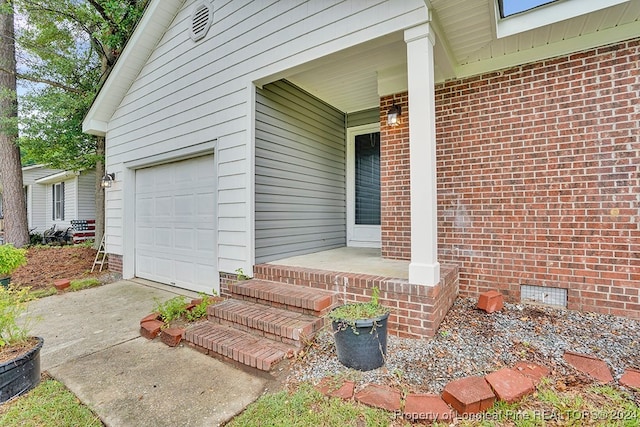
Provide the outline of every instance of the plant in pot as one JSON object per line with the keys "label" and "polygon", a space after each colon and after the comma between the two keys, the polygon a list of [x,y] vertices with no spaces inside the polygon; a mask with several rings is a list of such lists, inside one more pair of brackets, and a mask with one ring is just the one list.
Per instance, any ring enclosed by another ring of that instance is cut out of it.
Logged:
{"label": "plant in pot", "polygon": [[0,245],[0,284],[6,288],[11,280],[11,274],[19,267],[26,264],[26,249],[16,248],[10,244]]}
{"label": "plant in pot", "polygon": [[44,342],[42,338],[29,336],[29,328],[31,319],[27,316],[23,316],[27,308],[27,302],[31,299],[28,288],[20,288],[12,285],[7,288],[0,286],[0,403],[3,403],[28,391],[38,384],[40,380],[40,351]]}
{"label": "plant in pot", "polygon": [[336,308],[329,313],[329,317],[332,321],[338,359],[344,366],[363,371],[367,371],[381,367],[385,363],[387,343],[387,323],[390,309],[379,304],[379,288],[373,288],[371,300],[367,302],[348,303]]}

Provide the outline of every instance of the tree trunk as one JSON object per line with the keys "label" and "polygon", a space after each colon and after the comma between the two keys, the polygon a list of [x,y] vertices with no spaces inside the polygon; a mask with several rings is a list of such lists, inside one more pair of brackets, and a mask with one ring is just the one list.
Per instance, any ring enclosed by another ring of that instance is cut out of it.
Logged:
{"label": "tree trunk", "polygon": [[27,222],[26,203],[19,147],[16,144],[18,130],[17,123],[16,65],[15,52],[15,37],[13,15],[13,6],[11,0],[0,0],[0,68],[6,71],[0,71],[0,179],[3,185],[3,203],[5,234],[5,243],[11,243],[17,247],[21,247],[29,243],[29,235]]}
{"label": "tree trunk", "polygon": [[95,237],[94,248],[98,249],[105,231],[105,191],[101,185],[102,178],[105,174],[105,166],[104,162],[105,150],[105,138],[100,136],[96,141],[96,153],[99,160],[96,163],[95,170],[96,168],[95,205],[96,219],[95,228]]}

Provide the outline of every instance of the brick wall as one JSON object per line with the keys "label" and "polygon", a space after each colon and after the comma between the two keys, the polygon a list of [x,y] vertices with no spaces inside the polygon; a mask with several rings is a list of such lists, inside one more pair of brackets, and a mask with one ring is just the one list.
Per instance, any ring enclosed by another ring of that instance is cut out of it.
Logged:
{"label": "brick wall", "polygon": [[454,302],[458,292],[458,268],[450,265],[442,265],[440,282],[434,286],[428,286],[409,284],[407,280],[375,276],[356,273],[346,273],[270,264],[261,264],[254,267],[255,278],[332,291],[337,293],[341,302],[370,301],[374,286],[380,290],[380,304],[391,308],[387,332],[397,336],[411,338],[421,338],[434,336],[442,320]]}
{"label": "brick wall", "polygon": [[108,256],[108,268],[110,272],[122,274],[122,255],[120,255],[109,253]]}
{"label": "brick wall", "polygon": [[[409,127],[408,116],[408,95],[407,92],[391,96],[383,97],[380,102],[381,151],[380,155],[381,177],[381,252],[383,258],[400,259],[410,259],[410,238],[411,234],[410,211]],[[397,127],[387,125],[387,110],[395,104],[402,108],[400,123]]]}
{"label": "brick wall", "polygon": [[499,289],[512,300],[519,300],[521,284],[567,288],[569,308],[640,318],[638,295],[640,288],[640,108],[639,39],[462,80],[447,82],[436,87],[437,128],[439,240],[439,261],[455,263],[460,267],[460,290],[463,295],[475,295],[489,289]]}

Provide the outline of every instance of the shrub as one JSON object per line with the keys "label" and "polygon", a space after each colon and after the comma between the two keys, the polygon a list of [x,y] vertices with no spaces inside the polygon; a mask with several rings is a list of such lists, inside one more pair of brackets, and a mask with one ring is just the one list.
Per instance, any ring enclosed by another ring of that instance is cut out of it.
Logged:
{"label": "shrub", "polygon": [[153,311],[159,313],[164,323],[168,324],[174,320],[178,319],[186,313],[187,302],[185,296],[176,296],[162,303],[156,300],[156,305]]}
{"label": "shrub", "polygon": [[9,276],[19,267],[26,264],[26,250],[17,248],[10,244],[0,245],[0,276]]}
{"label": "shrub", "polygon": [[10,286],[7,288],[0,286],[0,348],[24,342],[28,337],[28,331],[29,321],[25,322],[22,318],[20,324],[16,321],[27,310],[27,302],[32,298],[29,293],[30,288],[26,287],[22,287]]}

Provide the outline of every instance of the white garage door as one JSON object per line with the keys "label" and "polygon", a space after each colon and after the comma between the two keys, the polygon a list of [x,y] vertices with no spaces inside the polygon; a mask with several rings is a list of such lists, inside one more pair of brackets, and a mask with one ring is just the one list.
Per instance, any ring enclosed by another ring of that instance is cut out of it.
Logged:
{"label": "white garage door", "polygon": [[216,181],[213,154],[187,160],[136,170],[135,245],[135,276],[196,291],[211,293],[213,289],[219,292],[219,278],[217,270],[215,197],[216,193]]}

